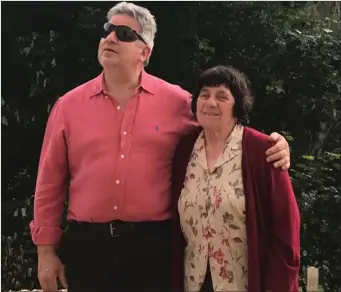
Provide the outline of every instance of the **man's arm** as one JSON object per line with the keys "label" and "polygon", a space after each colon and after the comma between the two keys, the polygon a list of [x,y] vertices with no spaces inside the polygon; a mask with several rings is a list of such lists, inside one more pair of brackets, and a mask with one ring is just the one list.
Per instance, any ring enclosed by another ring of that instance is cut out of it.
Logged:
{"label": "man's arm", "polygon": [[290,152],[289,145],[285,138],[281,135],[275,132],[269,136],[269,141],[270,143],[274,143],[274,145],[267,150],[265,154],[266,154],[267,158],[266,159],[267,162],[274,162],[273,166],[276,168],[280,168],[283,170],[288,170],[290,166]]}
{"label": "man's arm", "polygon": [[54,106],[48,120],[41,152],[34,201],[34,216],[33,220],[30,224],[32,240],[38,247],[38,252],[58,246],[62,233],[60,228],[66,194],[66,180],[68,175],[67,152],[65,137],[65,122],[62,110],[61,99],[59,99]]}

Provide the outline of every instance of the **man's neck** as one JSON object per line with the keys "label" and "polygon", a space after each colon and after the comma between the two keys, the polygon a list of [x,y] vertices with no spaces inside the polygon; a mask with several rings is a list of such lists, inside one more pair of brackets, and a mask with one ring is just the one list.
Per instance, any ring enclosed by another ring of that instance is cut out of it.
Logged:
{"label": "man's neck", "polygon": [[116,70],[108,70],[104,69],[104,77],[106,88],[109,94],[116,98],[120,100],[123,99],[129,98],[139,85],[141,76],[142,70],[137,70],[134,72],[127,72]]}

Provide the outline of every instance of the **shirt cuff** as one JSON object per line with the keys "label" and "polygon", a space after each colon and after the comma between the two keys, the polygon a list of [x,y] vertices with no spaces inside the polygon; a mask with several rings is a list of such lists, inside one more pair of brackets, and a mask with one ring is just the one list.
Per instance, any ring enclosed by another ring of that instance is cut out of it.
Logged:
{"label": "shirt cuff", "polygon": [[56,247],[59,245],[61,237],[63,233],[63,232],[60,227],[56,226],[36,226],[33,220],[30,224],[31,236],[34,244],[37,245],[52,245]]}

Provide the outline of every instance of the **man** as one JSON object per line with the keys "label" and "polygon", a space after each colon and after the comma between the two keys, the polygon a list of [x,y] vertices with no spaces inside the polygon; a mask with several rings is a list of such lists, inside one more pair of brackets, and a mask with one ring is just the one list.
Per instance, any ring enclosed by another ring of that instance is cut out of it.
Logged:
{"label": "man", "polygon": [[[169,291],[171,286],[171,240],[172,220],[171,173],[174,151],[180,138],[199,127],[192,119],[190,108],[190,94],[184,90],[146,73],[143,68],[148,62],[153,48],[156,26],[154,18],[147,9],[124,2],[116,5],[108,13],[108,22],[104,27],[104,35],[99,44],[98,59],[104,71],[96,78],[68,92],[56,102],[48,120],[39,166],[34,205],[34,220],[30,223],[32,238],[38,249],[38,277],[44,292],[57,291],[57,279],[70,292],[103,291]],[[288,145],[283,137],[275,133],[270,140],[278,143],[267,152],[269,161],[276,161],[278,167],[288,168],[290,164]],[[67,188],[69,192],[68,229],[63,235],[60,227]]]}

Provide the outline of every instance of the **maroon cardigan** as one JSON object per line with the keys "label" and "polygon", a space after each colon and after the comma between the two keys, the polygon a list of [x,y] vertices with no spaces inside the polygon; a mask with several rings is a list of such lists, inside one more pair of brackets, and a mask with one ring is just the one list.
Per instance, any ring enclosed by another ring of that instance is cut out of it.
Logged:
{"label": "maroon cardigan", "polygon": [[[298,291],[298,277],[300,262],[300,215],[288,172],[275,169],[272,164],[266,162],[265,152],[269,147],[268,136],[251,128],[245,127],[242,142],[242,169],[244,189],[246,200],[246,222],[248,253],[248,292],[262,292],[266,291],[281,292]],[[178,145],[175,154],[173,164],[173,176],[174,218],[176,222],[173,232],[173,292],[184,292],[183,281],[184,277],[183,262],[185,242],[181,232],[177,207],[178,199],[182,189],[187,166],[194,144],[201,130],[201,129],[183,138]]]}

